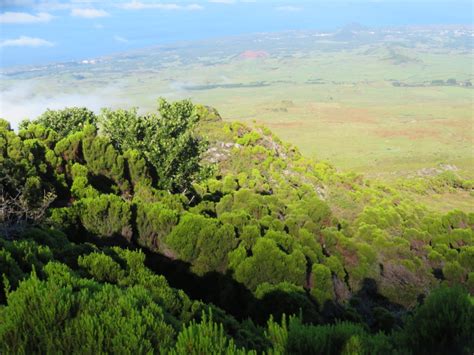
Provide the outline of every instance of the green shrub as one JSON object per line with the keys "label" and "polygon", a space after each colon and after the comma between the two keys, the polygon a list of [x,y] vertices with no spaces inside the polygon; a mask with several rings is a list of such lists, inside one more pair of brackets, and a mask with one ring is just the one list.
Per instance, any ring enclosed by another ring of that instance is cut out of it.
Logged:
{"label": "green shrub", "polygon": [[256,352],[248,352],[243,349],[237,349],[233,340],[229,338],[225,335],[223,325],[214,323],[212,319],[212,313],[209,316],[204,313],[200,324],[193,321],[181,331],[178,335],[175,347],[168,353],[173,354],[190,354],[194,355],[207,354],[256,354]]}
{"label": "green shrub", "polygon": [[62,110],[48,110],[36,119],[34,123],[53,130],[61,137],[65,137],[72,133],[80,131],[85,125],[90,124],[94,125],[98,119],[93,112],[84,107],[72,107],[70,108],[66,108]]}
{"label": "green shrub", "polygon": [[237,241],[233,227],[227,224],[221,225],[217,220],[198,215],[188,213],[183,216],[179,223],[165,239],[167,245],[175,251],[181,259],[194,263],[194,270],[200,274],[214,270],[224,271],[227,266],[227,255],[235,246]]}
{"label": "green shrub", "polygon": [[126,160],[131,182],[134,187],[139,183],[148,186],[152,184],[152,181],[150,172],[150,168],[142,154],[136,150],[128,150],[123,154]]}
{"label": "green shrub", "polygon": [[[95,175],[102,175],[112,180],[120,186],[121,186],[122,190],[127,190],[128,186],[127,182],[124,177],[125,170],[125,158],[116,151],[109,139],[99,136],[84,137],[83,144],[83,150],[84,158],[87,164],[88,169]],[[108,187],[104,186],[101,188],[105,189]]]}
{"label": "green shrub", "polygon": [[331,270],[326,266],[322,264],[314,264],[312,267],[312,273],[313,287],[311,293],[315,298],[318,302],[321,308],[323,307],[326,301],[334,300],[334,293],[332,279]]}
{"label": "green shrub", "polygon": [[109,256],[102,253],[92,253],[85,256],[80,256],[78,259],[78,265],[83,268],[86,269],[89,274],[94,277],[94,279],[101,282],[105,282],[116,283],[123,278],[123,272],[119,264],[116,262]]}
{"label": "green shrub", "polygon": [[447,262],[443,268],[443,274],[446,279],[450,284],[454,284],[461,283],[464,281],[465,277],[465,271],[457,261],[452,261],[454,262]]}
{"label": "green shrub", "polygon": [[201,164],[201,156],[207,146],[206,142],[196,136],[194,130],[199,118],[196,114],[193,104],[187,100],[170,103],[160,98],[158,111],[160,115],[151,114],[142,117],[138,115],[136,109],[128,111],[120,110],[114,111],[104,110],[99,120],[102,131],[109,137],[114,146],[124,152],[128,150],[134,150],[141,153],[154,168],[157,176],[157,184],[160,189],[176,191],[185,191],[191,188],[192,184],[203,170]]}
{"label": "green shrub", "polygon": [[407,320],[403,332],[404,336],[403,340],[407,347],[415,353],[426,354],[471,353],[474,348],[474,339],[472,335],[474,332],[474,305],[465,291],[459,287],[448,288],[442,287],[434,291],[428,296],[423,305],[419,306],[412,317]]}
{"label": "green shrub", "polygon": [[96,198],[85,198],[76,203],[75,208],[77,209],[82,225],[90,232],[99,236],[107,237],[111,237],[116,235],[120,235],[128,239],[132,238],[132,231],[130,223],[131,219],[131,211],[130,204],[119,197],[114,195],[101,195]]}
{"label": "green shrub", "polygon": [[250,290],[255,290],[259,284],[266,282],[272,284],[276,284],[286,281],[299,285],[303,285],[305,277],[306,267],[306,260],[302,252],[297,250],[290,254],[287,254],[280,249],[275,241],[267,238],[259,238],[252,249],[252,256],[246,258],[238,265],[234,265],[235,277],[238,281],[244,283]]}
{"label": "green shrub", "polygon": [[76,278],[64,265],[50,263],[46,268],[49,276],[46,281],[40,281],[34,274],[27,280],[22,282],[18,288],[8,296],[8,305],[0,311],[0,352],[8,353],[145,353],[168,348],[172,343],[174,333],[173,329],[165,323],[162,309],[154,303],[146,290],[142,286],[125,289],[110,285],[102,285],[95,282]]}
{"label": "green shrub", "polygon": [[163,238],[169,234],[174,226],[178,223],[178,212],[169,208],[161,203],[138,203],[137,208],[137,215],[136,222],[139,235],[138,240],[139,245],[146,247],[153,251],[158,251],[162,248]]}
{"label": "green shrub", "polygon": [[346,322],[337,323],[332,325],[315,326],[302,324],[301,319],[294,317],[290,317],[288,321],[283,317],[281,324],[275,323],[272,319],[268,322],[266,335],[272,344],[272,348],[270,353],[281,354],[361,354],[388,354],[395,353],[394,349],[388,338],[382,334],[372,335],[368,334],[362,326]]}

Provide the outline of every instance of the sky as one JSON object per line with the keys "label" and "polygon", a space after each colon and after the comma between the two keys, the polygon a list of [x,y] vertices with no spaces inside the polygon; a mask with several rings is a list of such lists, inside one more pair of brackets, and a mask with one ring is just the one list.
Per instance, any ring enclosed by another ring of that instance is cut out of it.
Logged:
{"label": "sky", "polygon": [[369,27],[380,27],[410,25],[454,24],[473,24],[473,6],[470,0],[318,0],[308,1],[232,0],[191,0],[187,1],[131,0],[105,1],[85,0],[0,0],[0,68],[27,65],[38,65],[56,62],[83,60],[132,49],[175,42],[260,32],[269,32],[289,30],[332,30],[350,23],[356,22]]}

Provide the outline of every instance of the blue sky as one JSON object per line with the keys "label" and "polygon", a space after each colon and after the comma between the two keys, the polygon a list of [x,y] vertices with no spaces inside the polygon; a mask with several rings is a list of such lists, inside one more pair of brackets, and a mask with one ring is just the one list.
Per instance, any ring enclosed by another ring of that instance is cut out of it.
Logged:
{"label": "blue sky", "polygon": [[256,32],[265,32],[298,29],[313,29],[320,30],[333,29],[352,22],[374,27],[385,26],[437,24],[473,24],[473,10],[471,1],[461,0],[351,0],[276,1],[264,0],[224,0],[184,1],[132,0],[110,1],[78,0],[59,1],[39,0],[0,0],[0,66],[4,67],[86,59],[129,49],[184,40],[202,39]]}

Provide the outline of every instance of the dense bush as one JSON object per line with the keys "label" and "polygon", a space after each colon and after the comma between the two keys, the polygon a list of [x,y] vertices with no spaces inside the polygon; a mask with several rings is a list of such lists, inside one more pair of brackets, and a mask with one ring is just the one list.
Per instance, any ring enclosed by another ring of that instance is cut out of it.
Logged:
{"label": "dense bush", "polygon": [[154,168],[157,178],[157,183],[160,188],[176,191],[185,191],[197,177],[201,170],[201,156],[206,147],[205,143],[193,133],[199,118],[194,111],[194,107],[191,102],[187,101],[176,102],[171,104],[161,98],[159,102],[159,116],[154,114],[139,116],[136,110],[125,111],[121,110],[114,111],[104,110],[99,120],[101,129],[111,140],[117,148],[124,152],[128,150],[134,150],[141,153]]}
{"label": "dense bush", "polygon": [[246,257],[245,251],[241,254],[241,249],[236,249],[230,257],[231,266],[235,271],[235,276],[238,281],[244,283],[249,289],[254,290],[263,282],[267,282],[273,284],[277,284],[281,282],[288,281],[298,285],[303,285],[305,280],[306,266],[306,260],[303,253],[297,250],[289,254],[282,251],[274,240],[266,238],[260,238],[252,248],[252,256]]}
{"label": "dense bush", "polygon": [[[43,126],[52,130],[59,134],[62,138],[72,133],[79,131],[87,124],[95,124],[97,120],[96,114],[84,107],[74,107],[72,108],[66,108],[62,110],[48,110],[35,120],[34,123]],[[22,123],[20,128],[27,128],[31,124],[27,121]]]}
{"label": "dense bush", "polygon": [[75,207],[78,211],[82,225],[90,232],[99,236],[110,237],[120,235],[128,239],[132,238],[132,228],[130,224],[131,218],[130,204],[119,197],[114,195],[101,195],[96,198],[85,198],[76,203]]}
{"label": "dense bush", "polygon": [[313,284],[312,293],[316,300],[317,300],[321,307],[323,307],[326,301],[330,301],[334,298],[333,293],[333,287],[331,271],[327,266],[320,264],[314,264],[312,268],[312,272]]}
{"label": "dense bush", "polygon": [[121,353],[125,352],[144,353],[169,346],[172,342],[174,334],[173,328],[164,321],[163,310],[153,302],[148,292],[142,287],[134,287],[123,289],[113,286],[77,278],[66,268],[59,264],[50,263],[45,268],[49,276],[47,281],[40,281],[36,275],[21,283],[18,289],[8,297],[8,306],[1,311],[0,336],[1,352],[14,353],[50,352],[57,353],[96,352]]}
{"label": "dense bush", "polygon": [[181,259],[191,262],[194,266],[195,271],[201,274],[210,271],[224,271],[227,266],[227,255],[234,247],[236,243],[235,233],[233,227],[227,224],[222,225],[217,220],[193,214],[186,214],[181,219],[179,223],[166,238],[166,244],[179,255]]}
{"label": "dense bush", "polygon": [[200,323],[193,321],[185,328],[178,335],[175,348],[170,351],[170,354],[242,354],[256,354],[256,352],[250,352],[243,349],[237,349],[233,340],[228,338],[224,333],[223,326],[213,322],[212,314],[208,317],[205,313]]}
{"label": "dense bush", "polygon": [[158,203],[139,203],[137,207],[137,227],[139,235],[138,240],[138,244],[144,247],[146,247],[153,251],[163,251],[163,246],[164,238],[170,233],[172,229],[178,222],[178,213],[174,210],[161,203],[157,202]]}
{"label": "dense bush", "polygon": [[315,326],[304,325],[298,317],[290,317],[288,321],[283,317],[281,324],[277,324],[271,318],[268,324],[267,336],[272,344],[274,353],[298,354],[386,354],[395,353],[393,345],[388,337],[382,334],[372,335],[368,333],[362,326],[346,322],[337,323],[333,325]]}
{"label": "dense bush", "polygon": [[423,305],[419,306],[414,315],[408,319],[403,333],[403,339],[407,347],[414,350],[415,353],[426,354],[469,353],[473,351],[474,347],[474,340],[472,336],[474,332],[474,305],[472,299],[461,287],[449,288],[444,287],[432,292]]}

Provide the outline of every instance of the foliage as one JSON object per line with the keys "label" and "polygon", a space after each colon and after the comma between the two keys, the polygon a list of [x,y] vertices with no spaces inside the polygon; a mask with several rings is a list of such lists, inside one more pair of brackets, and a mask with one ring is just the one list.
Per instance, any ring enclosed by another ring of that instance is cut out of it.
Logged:
{"label": "foliage", "polygon": [[136,223],[139,235],[138,240],[139,245],[146,247],[154,251],[159,251],[164,238],[170,233],[173,228],[178,222],[178,213],[174,210],[161,203],[158,202],[154,203],[138,203]]}
{"label": "foliage", "polygon": [[223,324],[218,325],[212,321],[212,312],[209,316],[203,314],[201,322],[197,324],[194,320],[185,328],[178,335],[175,348],[170,351],[170,354],[242,354],[254,354],[254,352],[248,352],[243,349],[237,349],[232,339],[228,339],[224,333]]}
{"label": "foliage", "polygon": [[157,183],[160,188],[176,191],[184,191],[190,188],[191,184],[198,176],[201,169],[200,158],[206,147],[206,143],[196,136],[193,131],[200,117],[195,114],[194,107],[190,101],[183,101],[172,103],[160,98],[158,111],[160,115],[152,114],[140,117],[135,109],[128,111],[120,110],[114,111],[104,110],[99,120],[101,129],[121,151],[134,150],[141,153],[154,168],[157,176]]}
{"label": "foliage", "polygon": [[[1,310],[0,337],[1,351],[9,353],[56,352],[135,352],[139,353],[148,352],[170,344],[173,338],[173,329],[165,323],[162,309],[151,301],[151,297],[143,287],[135,287],[126,289],[77,278],[62,265],[51,263],[45,267],[49,276],[47,281],[40,281],[34,273],[30,279],[21,283],[17,291],[9,295],[7,308]],[[110,306],[113,301],[114,307]]]}
{"label": "foliage", "polygon": [[419,306],[414,315],[408,319],[403,334],[403,338],[406,345],[417,353],[430,354],[457,353],[470,353],[474,348],[474,341],[472,337],[474,330],[474,304],[466,292],[461,287],[448,288],[444,287],[432,292],[423,305]]}
{"label": "foliage", "polygon": [[[48,110],[36,119],[34,123],[50,129],[56,132],[59,136],[64,137],[72,133],[80,131],[86,124],[96,124],[97,118],[93,112],[84,107],[72,107],[70,108],[66,108],[62,110]],[[30,122],[24,122],[20,129],[29,128]]]}
{"label": "foliage", "polygon": [[314,286],[313,285],[312,293],[322,308],[326,301],[330,301],[334,298],[333,293],[333,286],[332,281],[331,270],[327,266],[320,264],[314,264],[312,268],[312,274]]}
{"label": "foliage", "polygon": [[236,279],[240,282],[244,283],[249,289],[255,290],[260,283],[267,282],[273,284],[277,284],[284,281],[288,281],[298,285],[303,285],[306,268],[306,261],[302,252],[297,250],[290,254],[283,252],[274,240],[266,238],[259,238],[252,249],[252,256],[243,259],[239,264],[234,266]]}
{"label": "foliage", "polygon": [[116,235],[121,235],[130,239],[132,235],[132,232],[130,224],[131,216],[130,204],[123,200],[119,197],[114,195],[101,195],[96,198],[85,198],[80,200],[74,207],[78,209],[81,221],[84,227],[90,232],[100,236],[109,237]]}
{"label": "foliage", "polygon": [[184,260],[193,263],[195,271],[201,274],[210,271],[224,271],[227,266],[227,255],[233,248],[235,244],[235,234],[232,226],[224,224],[220,224],[217,220],[194,214],[186,214],[181,219],[179,223],[166,238],[166,244],[170,247]]}

